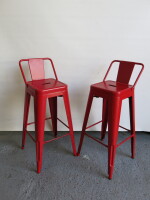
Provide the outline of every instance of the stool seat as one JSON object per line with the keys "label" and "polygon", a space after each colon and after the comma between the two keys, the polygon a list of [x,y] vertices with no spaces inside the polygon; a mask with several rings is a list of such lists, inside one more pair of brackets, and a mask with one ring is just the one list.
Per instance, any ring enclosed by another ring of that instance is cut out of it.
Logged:
{"label": "stool seat", "polygon": [[114,81],[113,81],[107,80],[109,81],[105,81],[101,82],[91,85],[91,88],[96,89],[100,91],[100,90],[104,93],[112,93],[112,95],[120,95],[124,93],[132,91],[132,85],[128,85],[128,84],[121,83]]}
{"label": "stool seat", "polygon": [[55,90],[56,93],[58,89],[59,90],[63,90],[67,88],[67,85],[55,79],[51,78],[47,79],[35,80],[27,82],[27,86],[31,88],[36,91],[41,92],[46,92],[44,91],[48,92],[46,91],[53,92]]}

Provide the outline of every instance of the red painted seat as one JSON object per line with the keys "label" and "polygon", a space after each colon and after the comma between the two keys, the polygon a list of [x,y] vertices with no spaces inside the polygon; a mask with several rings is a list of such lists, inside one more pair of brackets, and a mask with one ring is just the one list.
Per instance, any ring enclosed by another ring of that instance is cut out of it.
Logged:
{"label": "red painted seat", "polygon": [[67,88],[67,85],[55,79],[49,78],[51,79],[43,79],[39,80],[31,81],[28,82],[28,87],[29,85],[32,89],[32,91],[37,91],[39,92],[46,93],[50,91],[52,92],[53,91],[61,91]]}
{"label": "red painted seat", "polygon": [[[130,62],[124,61],[114,60],[111,64],[102,82],[91,85],[90,90],[84,121],[83,123],[81,136],[77,155],[81,154],[80,153],[83,141],[85,135],[89,137],[108,148],[108,169],[109,179],[112,179],[113,174],[116,151],[117,147],[126,141],[131,139],[131,143],[132,159],[135,155],[135,122],[134,99],[134,89],[137,82],[145,66],[141,63]],[[117,145],[118,133],[118,128],[120,127],[126,130],[129,130],[119,125],[122,101],[127,98],[129,99],[130,119],[131,135],[123,141]],[[92,125],[87,127],[88,118],[89,116],[92,103],[94,97],[98,97],[103,98],[103,103],[102,120]],[[106,132],[107,124],[108,126],[108,145],[104,144],[103,142],[87,133],[86,130],[97,124],[102,123],[101,132],[101,140],[103,140],[105,136]],[[119,68],[117,77],[117,81],[106,81],[106,78],[113,64],[114,63],[119,63]],[[129,85],[129,83],[134,67],[140,65],[142,67],[133,85]]]}
{"label": "red painted seat", "polygon": [[[23,59],[19,61],[19,64],[22,74],[26,87],[25,94],[24,117],[23,124],[22,147],[24,149],[26,134],[27,133],[36,144],[36,152],[37,168],[37,172],[40,173],[42,166],[42,162],[43,146],[45,143],[53,141],[68,135],[70,135],[71,140],[72,144],[73,154],[76,155],[76,150],[74,138],[73,128],[71,116],[70,106],[68,94],[68,90],[67,85],[59,81],[58,80],[54,65],[50,58],[33,58],[31,59]],[[63,97],[68,121],[68,126],[57,117],[57,97]],[[52,119],[53,130],[55,138],[44,142],[44,133],[45,119]],[[45,80],[44,63],[46,60],[50,61],[55,77],[55,79],[51,78]],[[30,100],[31,95],[34,99],[34,104],[35,122],[28,123],[28,117]],[[59,137],[57,137],[57,120],[58,120],[69,129],[69,133]],[[29,66],[30,71],[32,79],[32,81],[27,81],[24,73],[22,63],[26,61]],[[35,139],[27,129],[27,125],[35,124]],[[47,99],[50,107],[51,117],[45,118],[46,108],[46,103]]]}
{"label": "red painted seat", "polygon": [[130,92],[132,87],[133,86],[125,84],[114,81],[105,81],[103,82],[97,83],[92,85],[92,87],[98,90],[101,89],[99,90],[104,91],[102,92],[106,94],[108,93],[112,93],[114,95],[120,95],[124,93],[129,92]]}

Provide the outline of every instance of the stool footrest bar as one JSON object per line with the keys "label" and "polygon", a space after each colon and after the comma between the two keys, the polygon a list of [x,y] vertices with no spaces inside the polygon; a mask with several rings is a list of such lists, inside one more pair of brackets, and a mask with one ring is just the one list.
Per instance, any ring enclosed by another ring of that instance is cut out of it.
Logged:
{"label": "stool footrest bar", "polygon": [[136,135],[132,135],[128,137],[124,140],[115,146],[118,147],[122,144],[129,140],[130,139]]}
{"label": "stool footrest bar", "polygon": [[[27,123],[27,125],[31,125],[36,123],[34,122],[29,122],[31,123]],[[51,117],[47,117],[47,118],[44,119],[46,120],[51,119]]]}
{"label": "stool footrest bar", "polygon": [[107,145],[95,138],[85,132],[85,135],[94,140],[106,147],[108,147],[108,145]]}
{"label": "stool footrest bar", "polygon": [[132,131],[120,125],[119,126],[119,127],[127,131]]}
{"label": "stool footrest bar", "polygon": [[56,138],[54,138],[50,140],[44,141],[44,144],[47,143],[57,140],[66,136],[70,135],[70,133],[68,133],[64,135]]}
{"label": "stool footrest bar", "polygon": [[98,122],[91,125],[87,127],[86,127],[85,131],[86,130],[102,122],[102,120]]}
{"label": "stool footrest bar", "polygon": [[[109,145],[105,144],[97,139],[90,135],[85,132],[85,135],[99,143],[106,147],[109,147],[107,146]],[[133,137],[135,136],[133,135],[131,135],[124,140],[115,146],[118,147],[119,147],[119,146],[127,141]]]}
{"label": "stool footrest bar", "polygon": [[[69,126],[64,123],[63,121],[58,118],[56,119],[59,121],[65,126],[69,129]],[[31,123],[27,123],[27,125],[31,125],[36,123],[34,122],[29,122]],[[45,120],[52,119],[51,117],[47,117],[46,119],[45,117]]]}
{"label": "stool footrest bar", "polygon": [[36,142],[35,138],[32,136],[30,132],[26,130],[26,131],[30,137],[34,142]]}
{"label": "stool footrest bar", "polygon": [[58,118],[56,119],[69,129],[69,126],[64,123],[63,121]]}
{"label": "stool footrest bar", "polygon": [[[66,134],[56,138],[54,138],[50,140],[44,141],[44,144],[47,143],[57,140],[66,136],[70,135],[70,133],[68,133]],[[30,132],[26,130],[26,131],[30,137],[34,142],[36,142],[35,138],[32,136]]]}

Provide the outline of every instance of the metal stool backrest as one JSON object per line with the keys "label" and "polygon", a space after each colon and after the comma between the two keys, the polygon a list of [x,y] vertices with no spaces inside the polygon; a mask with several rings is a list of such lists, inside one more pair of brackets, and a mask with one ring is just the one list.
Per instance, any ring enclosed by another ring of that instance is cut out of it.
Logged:
{"label": "metal stool backrest", "polygon": [[54,66],[53,61],[49,58],[31,58],[29,59],[21,59],[19,62],[20,69],[24,80],[25,84],[27,84],[27,81],[23,70],[22,63],[23,62],[28,62],[29,67],[31,76],[32,81],[33,80],[38,80],[45,79],[44,63],[44,60],[46,60],[50,61],[52,67],[56,80],[58,80],[56,72]]}
{"label": "metal stool backrest", "polygon": [[140,77],[142,72],[144,69],[144,65],[141,63],[131,62],[127,61],[115,60],[113,61],[112,61],[109,67],[103,80],[104,81],[105,81],[108,74],[113,64],[114,63],[119,62],[119,66],[116,82],[119,82],[125,84],[129,84],[130,79],[135,66],[135,65],[137,66],[141,66],[141,69],[137,76],[137,77],[133,85],[134,88],[136,84]]}

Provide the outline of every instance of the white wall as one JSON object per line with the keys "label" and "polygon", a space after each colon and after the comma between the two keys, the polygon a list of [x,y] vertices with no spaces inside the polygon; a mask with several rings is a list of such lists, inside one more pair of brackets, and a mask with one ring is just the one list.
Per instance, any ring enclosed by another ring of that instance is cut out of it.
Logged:
{"label": "white wall", "polygon": [[[11,1],[5,0],[1,0],[0,3],[0,130],[6,130],[13,131],[22,129],[23,102],[24,100],[24,84],[19,70],[18,63],[19,59],[23,58],[38,57],[51,57],[55,64],[59,79],[69,85],[70,98],[72,111],[73,122],[75,130],[81,130],[90,84],[101,81],[110,62],[114,59],[118,59],[141,62],[145,63],[145,70],[136,88],[136,110],[137,130],[150,131],[150,82],[150,25],[150,1],[146,0],[128,0],[124,1],[118,0],[25,0],[27,1],[15,0]],[[90,123],[97,121],[101,118],[101,102],[96,98],[91,112]],[[122,114],[122,125],[128,126],[128,106],[125,102]],[[60,100],[59,107],[59,115],[65,120],[65,115],[63,107],[62,100]],[[92,128],[92,130],[100,130],[99,126]],[[61,125],[59,130],[64,130]]]}

